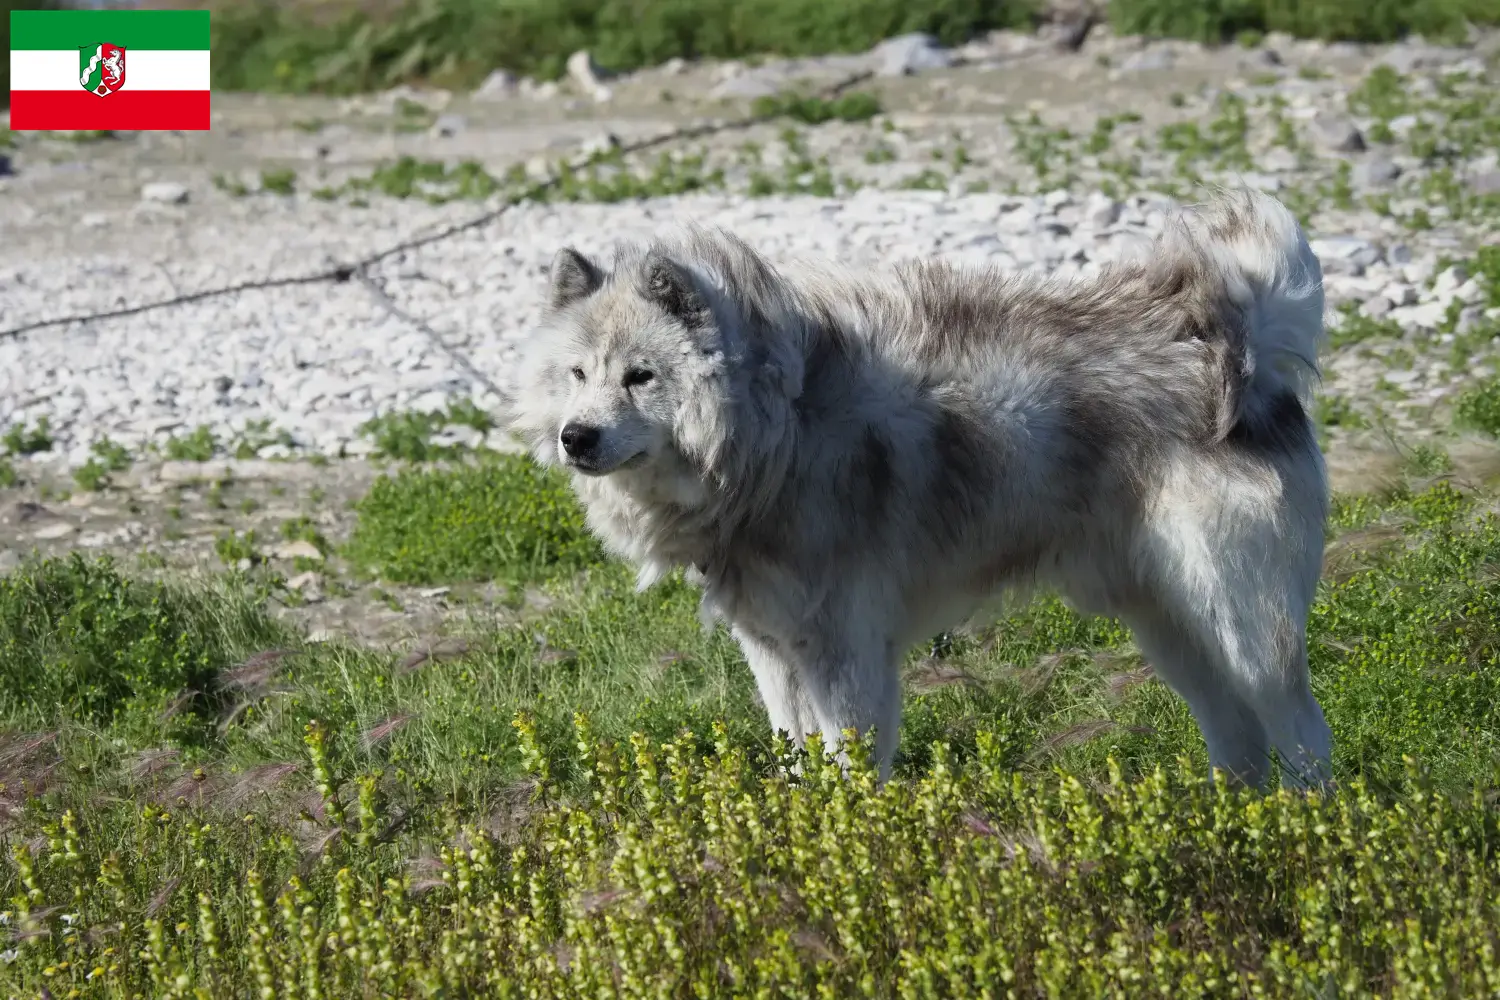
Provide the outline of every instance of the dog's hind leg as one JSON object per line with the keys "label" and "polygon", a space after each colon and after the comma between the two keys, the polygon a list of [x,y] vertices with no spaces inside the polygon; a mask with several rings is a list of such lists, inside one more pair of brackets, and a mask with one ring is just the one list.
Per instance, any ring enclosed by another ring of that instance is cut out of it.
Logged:
{"label": "dog's hind leg", "polygon": [[1254,706],[1243,696],[1223,668],[1218,654],[1197,639],[1194,628],[1182,625],[1162,607],[1142,607],[1123,615],[1146,659],[1158,677],[1185,700],[1205,740],[1211,766],[1257,788],[1265,785],[1271,772],[1270,737]]}
{"label": "dog's hind leg", "polygon": [[[1288,474],[1266,483],[1206,461],[1165,502],[1149,544],[1152,583],[1159,614],[1177,623],[1197,652],[1199,677],[1182,677],[1169,648],[1156,651],[1158,672],[1200,712],[1193,697],[1215,702],[1204,729],[1212,755],[1215,736],[1210,730],[1220,715],[1238,719],[1248,710],[1258,725],[1240,722],[1237,732],[1252,734],[1234,751],[1242,757],[1274,748],[1282,766],[1282,781],[1292,787],[1324,786],[1330,779],[1331,733],[1311,691],[1307,665],[1305,629],[1321,566],[1323,534],[1320,506],[1308,500],[1312,492]],[[1148,619],[1139,628],[1146,644],[1166,645]]]}

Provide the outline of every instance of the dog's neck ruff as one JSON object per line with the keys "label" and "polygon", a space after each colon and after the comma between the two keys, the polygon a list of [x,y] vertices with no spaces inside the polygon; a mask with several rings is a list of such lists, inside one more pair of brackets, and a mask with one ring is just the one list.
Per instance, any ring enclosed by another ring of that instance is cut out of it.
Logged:
{"label": "dog's neck ruff", "polygon": [[628,471],[605,477],[574,476],[575,489],[584,503],[590,527],[604,540],[607,547],[638,567],[643,588],[679,567],[705,586],[723,576],[734,551],[736,538],[771,515],[790,473],[793,444],[788,433],[753,455],[736,455],[734,449],[725,449],[716,469],[702,470],[687,462],[669,484],[651,478],[650,471]]}

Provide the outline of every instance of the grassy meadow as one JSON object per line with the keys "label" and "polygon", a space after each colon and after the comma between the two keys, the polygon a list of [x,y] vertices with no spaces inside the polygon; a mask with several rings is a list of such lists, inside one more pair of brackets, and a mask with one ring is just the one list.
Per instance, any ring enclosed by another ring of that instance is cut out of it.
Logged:
{"label": "grassy meadow", "polygon": [[290,600],[282,579],[258,568],[186,584],[105,559],[34,560],[0,581],[0,908],[10,938],[0,957],[0,992],[10,996],[184,997],[569,996],[1481,996],[1500,988],[1500,573],[1500,520],[1485,492],[1413,472],[1378,495],[1340,499],[1311,637],[1314,684],[1335,732],[1336,796],[1213,790],[1200,737],[1183,704],[1152,676],[1118,623],[1080,617],[1046,596],[981,629],[936,637],[906,662],[907,707],[896,780],[878,789],[860,744],[848,780],[816,752],[801,762],[773,737],[732,640],[698,623],[695,593],[678,579],[637,594],[628,569],[600,558],[563,483],[519,457],[485,454],[393,468],[360,503],[350,562],[389,582],[494,581],[503,597],[455,618],[451,633],[418,648],[388,651],[299,639],[269,615],[267,601]]}

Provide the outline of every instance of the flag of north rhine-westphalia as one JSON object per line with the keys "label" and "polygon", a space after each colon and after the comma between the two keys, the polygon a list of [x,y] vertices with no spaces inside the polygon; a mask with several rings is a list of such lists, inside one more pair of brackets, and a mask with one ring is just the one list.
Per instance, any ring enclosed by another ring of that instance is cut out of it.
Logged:
{"label": "flag of north rhine-westphalia", "polygon": [[205,130],[210,128],[210,44],[209,11],[105,10],[67,10],[59,11],[13,11],[10,15],[10,127],[14,130]]}

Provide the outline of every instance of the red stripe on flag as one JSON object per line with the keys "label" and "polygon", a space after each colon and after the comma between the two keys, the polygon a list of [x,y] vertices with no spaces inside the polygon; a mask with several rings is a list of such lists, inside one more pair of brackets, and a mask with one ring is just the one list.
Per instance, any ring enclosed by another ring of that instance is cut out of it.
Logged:
{"label": "red stripe on flag", "polygon": [[122,91],[101,97],[80,89],[73,91],[10,91],[10,128],[17,131],[32,130],[205,130],[210,128],[210,91]]}

